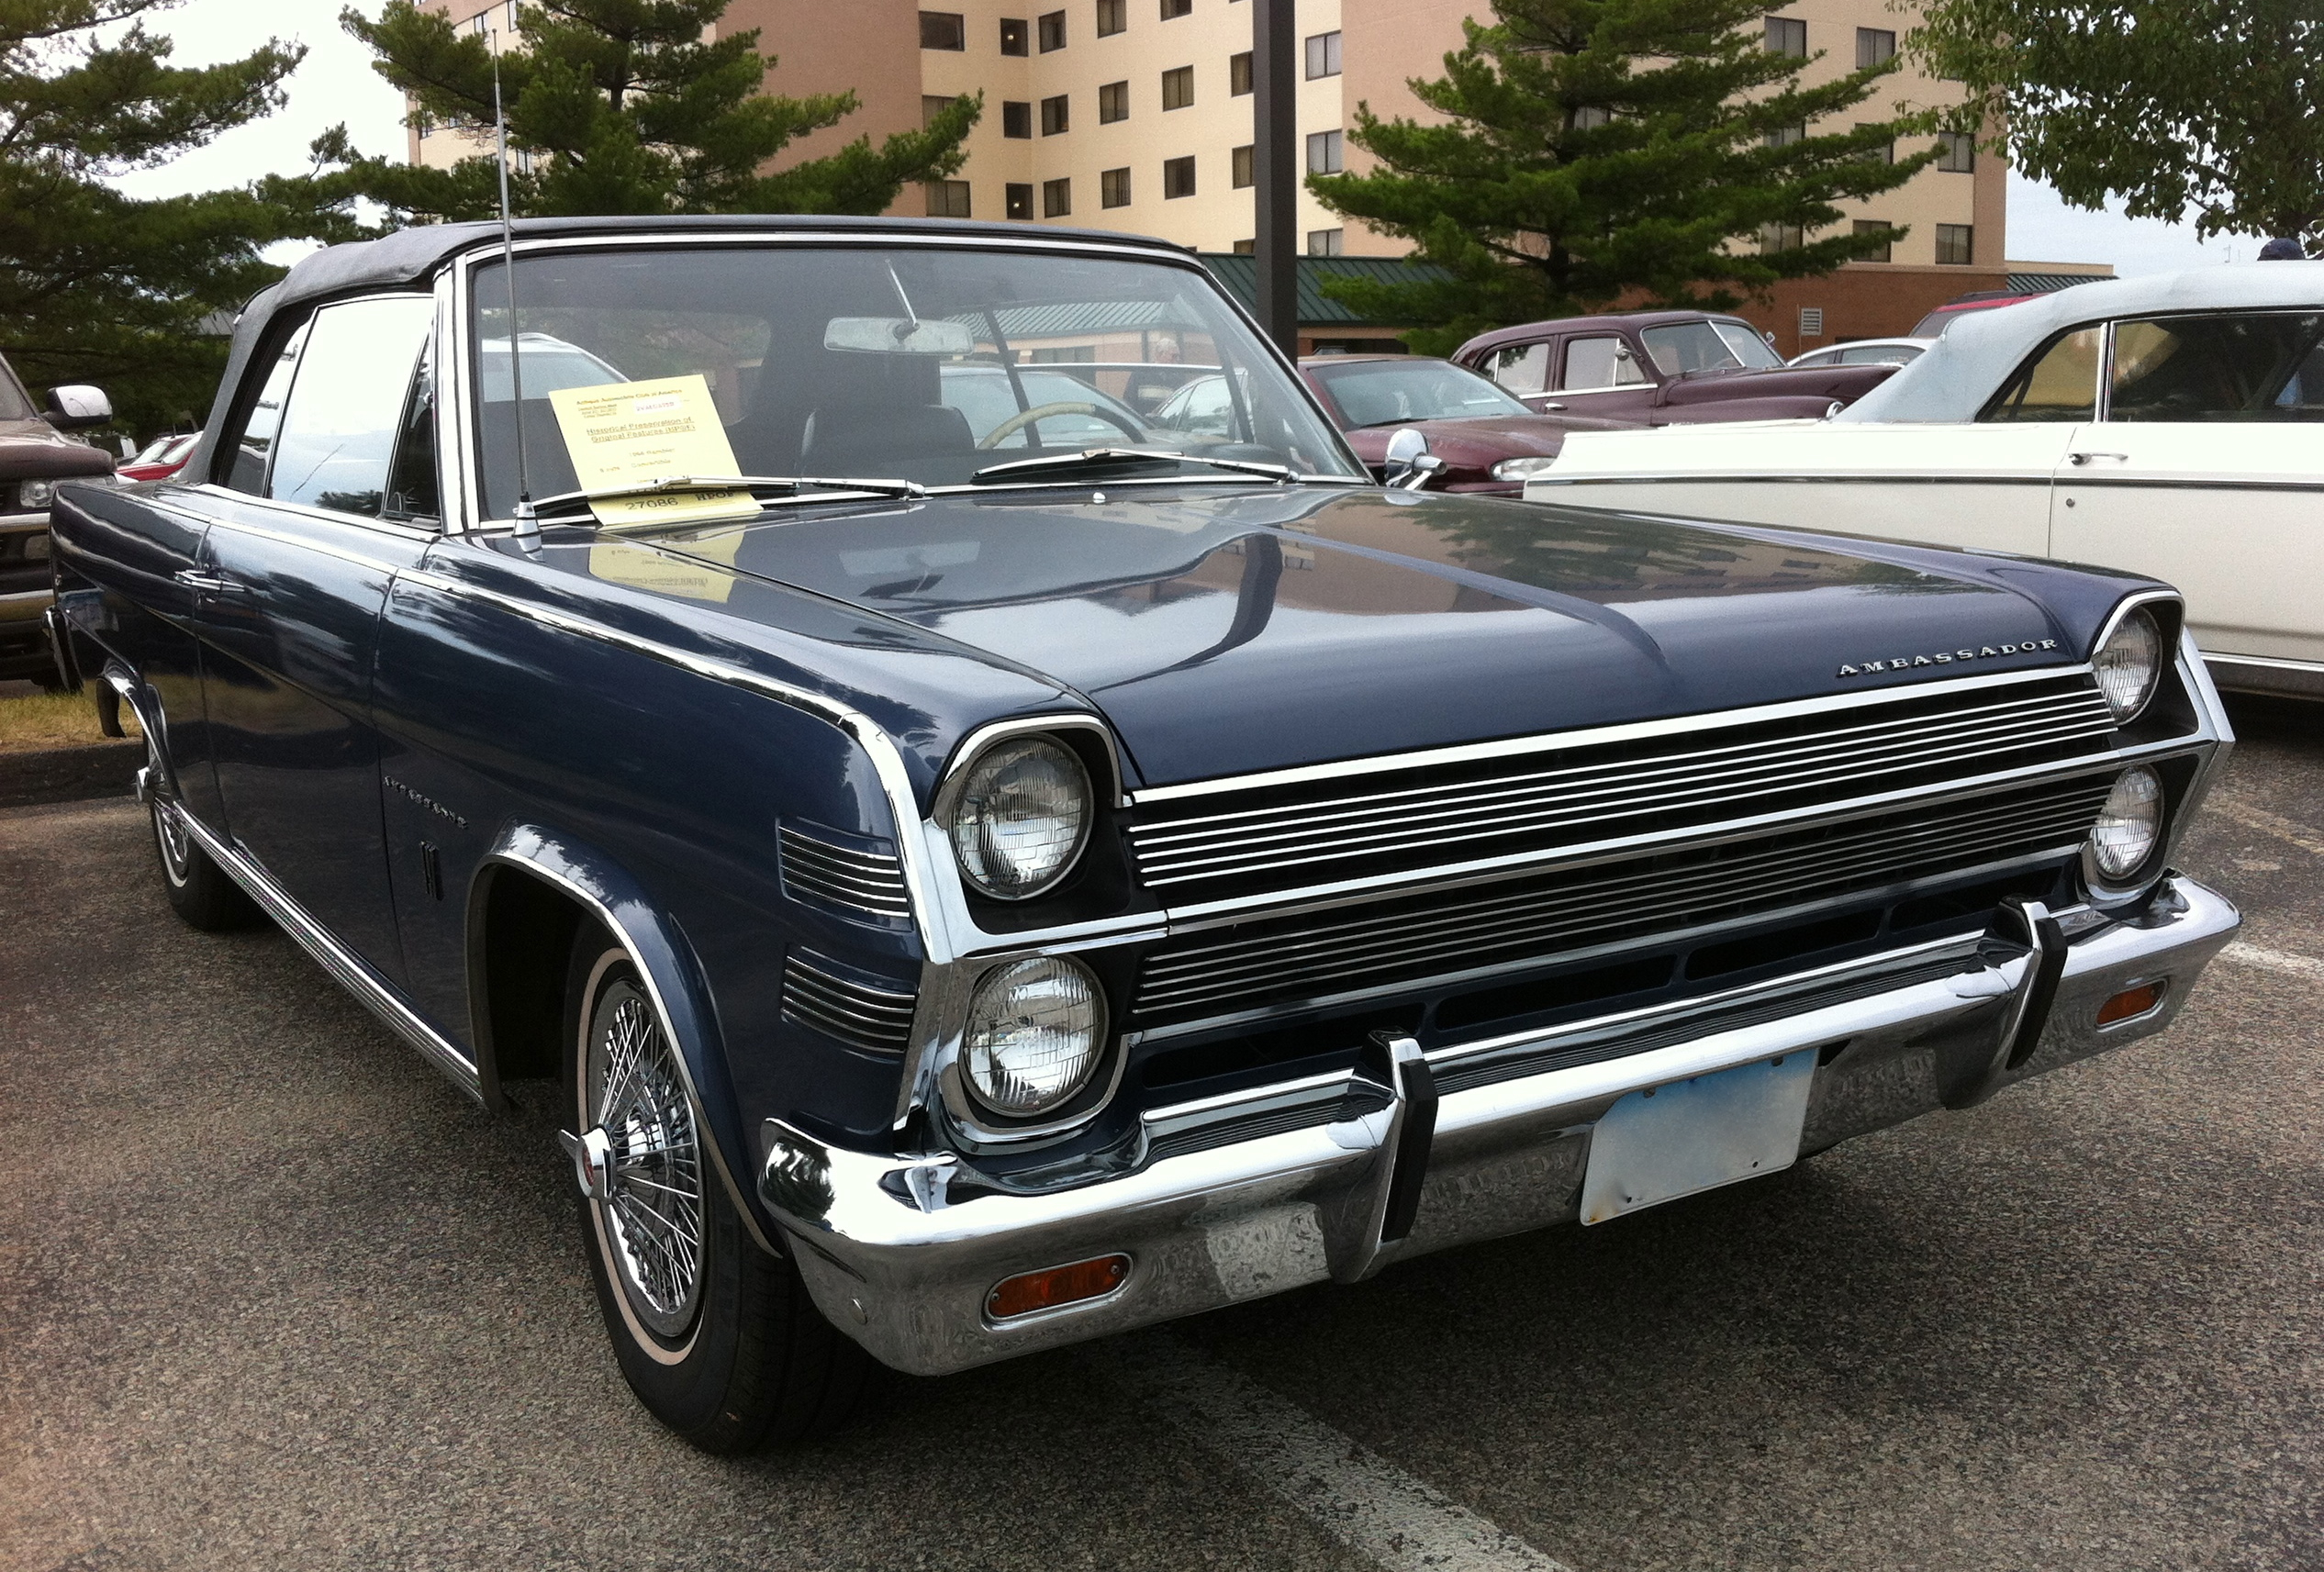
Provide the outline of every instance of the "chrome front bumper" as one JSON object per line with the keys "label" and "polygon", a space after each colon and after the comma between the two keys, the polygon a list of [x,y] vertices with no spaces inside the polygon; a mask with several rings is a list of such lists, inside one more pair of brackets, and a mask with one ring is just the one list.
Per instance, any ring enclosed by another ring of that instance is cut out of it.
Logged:
{"label": "chrome front bumper", "polygon": [[[999,1189],[950,1154],[902,1158],[833,1148],[773,1119],[765,1123],[761,1187],[823,1313],[885,1363],[910,1373],[940,1374],[1261,1297],[1326,1278],[1358,1281],[1393,1259],[1574,1220],[1594,1123],[1624,1094],[1804,1050],[1819,1053],[1801,1146],[1810,1151],[1944,1107],[1966,1107],[2003,1087],[2164,1029],[2240,920],[2231,903],[2175,874],[2136,923],[2070,912],[2029,935],[2032,949],[1993,963],[1969,939],[1814,974],[1796,1010],[1780,1008],[1798,977],[1740,991],[1699,1035],[1672,1037],[1701,1002],[1418,1054],[1412,1043],[1390,1044],[1377,1072],[1318,1077],[1147,1113],[1141,1149],[1114,1171],[1039,1191]],[[998,1324],[986,1315],[987,1295],[1003,1277],[1114,1253],[1132,1257],[1126,1280],[1106,1297]],[[2106,1000],[2149,981],[2164,985],[2160,1003],[2146,1014],[2101,1028],[2095,1018]],[[1639,1050],[1586,1062],[1592,1041],[1642,1041]]]}

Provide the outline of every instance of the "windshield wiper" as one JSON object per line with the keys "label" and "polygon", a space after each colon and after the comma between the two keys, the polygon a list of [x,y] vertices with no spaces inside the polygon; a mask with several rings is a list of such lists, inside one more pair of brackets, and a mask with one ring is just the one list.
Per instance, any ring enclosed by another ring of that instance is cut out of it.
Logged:
{"label": "windshield wiper", "polygon": [[632,485],[575,490],[546,497],[533,504],[536,513],[564,505],[687,490],[779,490],[792,493],[795,499],[805,499],[806,489],[850,491],[911,499],[927,496],[927,489],[917,483],[897,478],[729,475],[723,476],[684,475],[662,477]]}
{"label": "windshield wiper", "polygon": [[1057,470],[1160,461],[1190,463],[1261,476],[1283,485],[1302,477],[1286,466],[1249,461],[1220,459],[1173,451],[1107,447],[1017,461],[989,466],[975,471],[972,479],[980,484],[991,479]]}

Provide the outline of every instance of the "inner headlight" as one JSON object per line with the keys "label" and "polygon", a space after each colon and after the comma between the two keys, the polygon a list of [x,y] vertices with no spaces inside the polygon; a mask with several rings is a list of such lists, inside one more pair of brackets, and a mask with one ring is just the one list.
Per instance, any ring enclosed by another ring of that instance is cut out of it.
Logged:
{"label": "inner headlight", "polygon": [[1085,1088],[1097,1066],[1103,1044],[1105,1011],[1101,986],[1081,964],[1067,957],[1034,957],[996,968],[980,980],[972,997],[962,1046],[968,1081],[976,1098],[994,1112],[1009,1118],[1031,1118],[1061,1106]]}
{"label": "inner headlight", "polygon": [[1503,481],[1524,481],[1549,472],[1557,462],[1556,456],[1537,456],[1504,460],[1494,464],[1490,472],[1493,479]]}
{"label": "inner headlight", "polygon": [[2162,636],[2149,610],[2140,607],[2122,618],[2094,654],[2093,663],[2099,686],[2117,721],[2127,723],[2143,710],[2154,692],[2162,666]]}
{"label": "inner headlight", "polygon": [[2162,837],[2165,801],[2162,784],[2153,770],[2138,764],[2121,772],[2089,836],[2089,853],[2094,868],[2104,880],[2118,883],[2130,877],[2148,863]]}
{"label": "inner headlight", "polygon": [[18,504],[26,509],[50,507],[53,496],[53,484],[44,480],[29,480],[22,483],[18,489]]}
{"label": "inner headlight", "polygon": [[1020,900],[1037,895],[1056,884],[1071,869],[1086,840],[1091,820],[1091,793],[1088,775],[1078,756],[1060,743],[1041,736],[1000,741],[977,757],[952,792],[946,827],[963,875],[978,890],[997,899]]}

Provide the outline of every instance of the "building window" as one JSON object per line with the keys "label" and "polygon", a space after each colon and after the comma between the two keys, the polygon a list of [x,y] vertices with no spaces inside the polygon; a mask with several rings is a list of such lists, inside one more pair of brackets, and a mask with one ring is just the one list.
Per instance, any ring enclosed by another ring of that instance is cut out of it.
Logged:
{"label": "building window", "polygon": [[1031,220],[1034,217],[1034,186],[1028,183],[1011,183],[1004,185],[1004,203],[1006,217],[1012,220]]}
{"label": "building window", "polygon": [[1579,106],[1573,112],[1571,125],[1574,129],[1582,130],[1601,128],[1611,124],[1613,117],[1608,109],[1598,106]]}
{"label": "building window", "polygon": [[1192,155],[1165,161],[1163,167],[1163,195],[1166,200],[1191,196],[1196,194],[1196,161]]}
{"label": "building window", "polygon": [[1797,144],[1804,140],[1807,133],[1804,124],[1775,128],[1764,135],[1765,145],[1771,149],[1778,149]]}
{"label": "building window", "polygon": [[1000,19],[1000,53],[1006,56],[1026,56],[1029,51],[1029,32],[1027,21],[1022,18],[1004,18]]}
{"label": "building window", "polygon": [[1039,52],[1052,52],[1064,49],[1067,43],[1066,13],[1061,10],[1041,15],[1037,22]]}
{"label": "building window", "polygon": [[1126,31],[1126,15],[1127,0],[1096,0],[1096,36],[1111,36]]}
{"label": "building window", "polygon": [[1956,265],[1971,265],[1973,262],[1973,226],[1939,223],[1935,228],[1936,262],[1940,264]]}
{"label": "building window", "polygon": [[1311,173],[1340,173],[1343,166],[1343,133],[1339,128],[1310,135],[1306,138],[1307,171]]}
{"label": "building window", "polygon": [[1805,21],[1801,19],[1770,17],[1765,19],[1765,46],[1770,52],[1804,59],[1808,54]]}
{"label": "building window", "polygon": [[923,128],[933,124],[938,117],[957,101],[955,95],[922,95],[922,120]]}
{"label": "building window", "polygon": [[1101,124],[1118,122],[1127,118],[1130,111],[1127,81],[1101,84],[1098,90],[1099,119]]}
{"label": "building window", "polygon": [[1255,183],[1255,145],[1247,144],[1234,148],[1231,152],[1231,184],[1235,189],[1250,188]]}
{"label": "building window", "polygon": [[1305,77],[1310,80],[1341,74],[1341,32],[1335,31],[1308,37],[1305,40]]}
{"label": "building window", "polygon": [[1960,131],[1939,132],[1939,155],[1935,166],[1939,172],[1973,173],[1975,160],[1975,137],[1973,133]]}
{"label": "building window", "polygon": [[1190,106],[1194,101],[1194,83],[1192,67],[1185,66],[1166,71],[1161,75],[1161,90],[1162,108],[1167,111]]}
{"label": "building window", "polygon": [[1041,134],[1045,137],[1065,133],[1069,128],[1069,103],[1067,95],[1058,95],[1040,101]]}
{"label": "building window", "polygon": [[1799,249],[1804,242],[1804,228],[1796,224],[1771,223],[1761,227],[1760,248],[1763,254]]}
{"label": "building window", "polygon": [[1256,249],[1256,239],[1236,240],[1232,243],[1232,253],[1239,255],[1254,255]]}
{"label": "building window", "polygon": [[[1867,150],[1862,156],[1867,162],[1893,164],[1895,159],[1894,143],[1890,141]],[[1858,123],[1854,128],[1859,131],[1870,128],[1865,123]]]}
{"label": "building window", "polygon": [[1001,106],[1002,134],[1007,139],[1029,139],[1033,136],[1032,122],[1032,106],[1031,102],[1004,101]]}
{"label": "building window", "polygon": [[1307,232],[1306,252],[1312,256],[1339,256],[1343,252],[1344,229],[1336,228]]}
{"label": "building window", "polygon": [[1254,92],[1253,72],[1253,52],[1246,51],[1232,56],[1230,60],[1230,95],[1246,95]]}
{"label": "building window", "polygon": [[971,188],[968,181],[933,181],[925,184],[927,216],[965,218],[971,217]]}
{"label": "building window", "polygon": [[963,14],[922,10],[919,13],[921,39],[922,50],[966,50],[965,19]]}
{"label": "building window", "polygon": [[1107,208],[1122,207],[1131,205],[1131,169],[1125,167],[1102,171],[1101,174],[1101,206]]}
{"label": "building window", "polygon": [[1856,29],[1857,67],[1860,70],[1883,64],[1894,57],[1896,50],[1896,34],[1892,30],[1860,28]]}
{"label": "building window", "polygon": [[1043,183],[1043,208],[1045,217],[1069,217],[1071,210],[1070,178],[1058,178]]}
{"label": "building window", "polygon": [[[1859,236],[1872,234],[1887,235],[1893,233],[1893,226],[1885,220],[1871,219],[1860,219],[1853,222],[1852,232]],[[1892,246],[1886,242],[1876,249],[1860,253],[1854,260],[1864,262],[1889,262],[1892,259]]]}
{"label": "building window", "polygon": [[1822,307],[1800,307],[1798,314],[1798,334],[1804,338],[1824,336],[1824,313]]}
{"label": "building window", "polygon": [[1192,8],[1192,0],[1160,0],[1159,14],[1162,20],[1174,19],[1190,15]]}
{"label": "building window", "polygon": [[476,13],[470,20],[472,31],[477,35],[489,37],[491,30],[488,10]]}

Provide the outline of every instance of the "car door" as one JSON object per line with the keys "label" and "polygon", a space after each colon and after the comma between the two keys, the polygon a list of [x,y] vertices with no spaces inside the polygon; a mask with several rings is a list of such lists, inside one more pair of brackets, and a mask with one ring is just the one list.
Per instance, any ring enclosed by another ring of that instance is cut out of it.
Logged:
{"label": "car door", "polygon": [[291,897],[385,977],[399,978],[401,964],[384,853],[377,736],[368,713],[378,621],[393,575],[417,562],[436,532],[395,485],[397,440],[426,391],[426,365],[435,305],[430,296],[396,294],[324,306],[275,356],[287,390],[269,440],[239,440],[228,484],[211,488],[213,521],[205,542],[194,622],[202,643],[204,692],[219,794],[229,835]]}
{"label": "car door", "polygon": [[1563,340],[1550,393],[1541,402],[1527,401],[1539,411],[1574,413],[1610,418],[1645,418],[1656,404],[1657,383],[1642,364],[1629,340],[1620,333],[1581,334]]}
{"label": "car door", "polygon": [[1486,352],[1472,367],[1538,413],[1553,396],[1547,391],[1559,345],[1557,339],[1545,339],[1503,345]]}
{"label": "car door", "polygon": [[2056,476],[2050,545],[2055,556],[2149,574],[2178,586],[2185,595],[2189,625],[2205,652],[2255,660],[2324,663],[2324,311],[2189,314],[2120,321],[2111,327],[2105,402],[2096,420],[2080,426]]}

